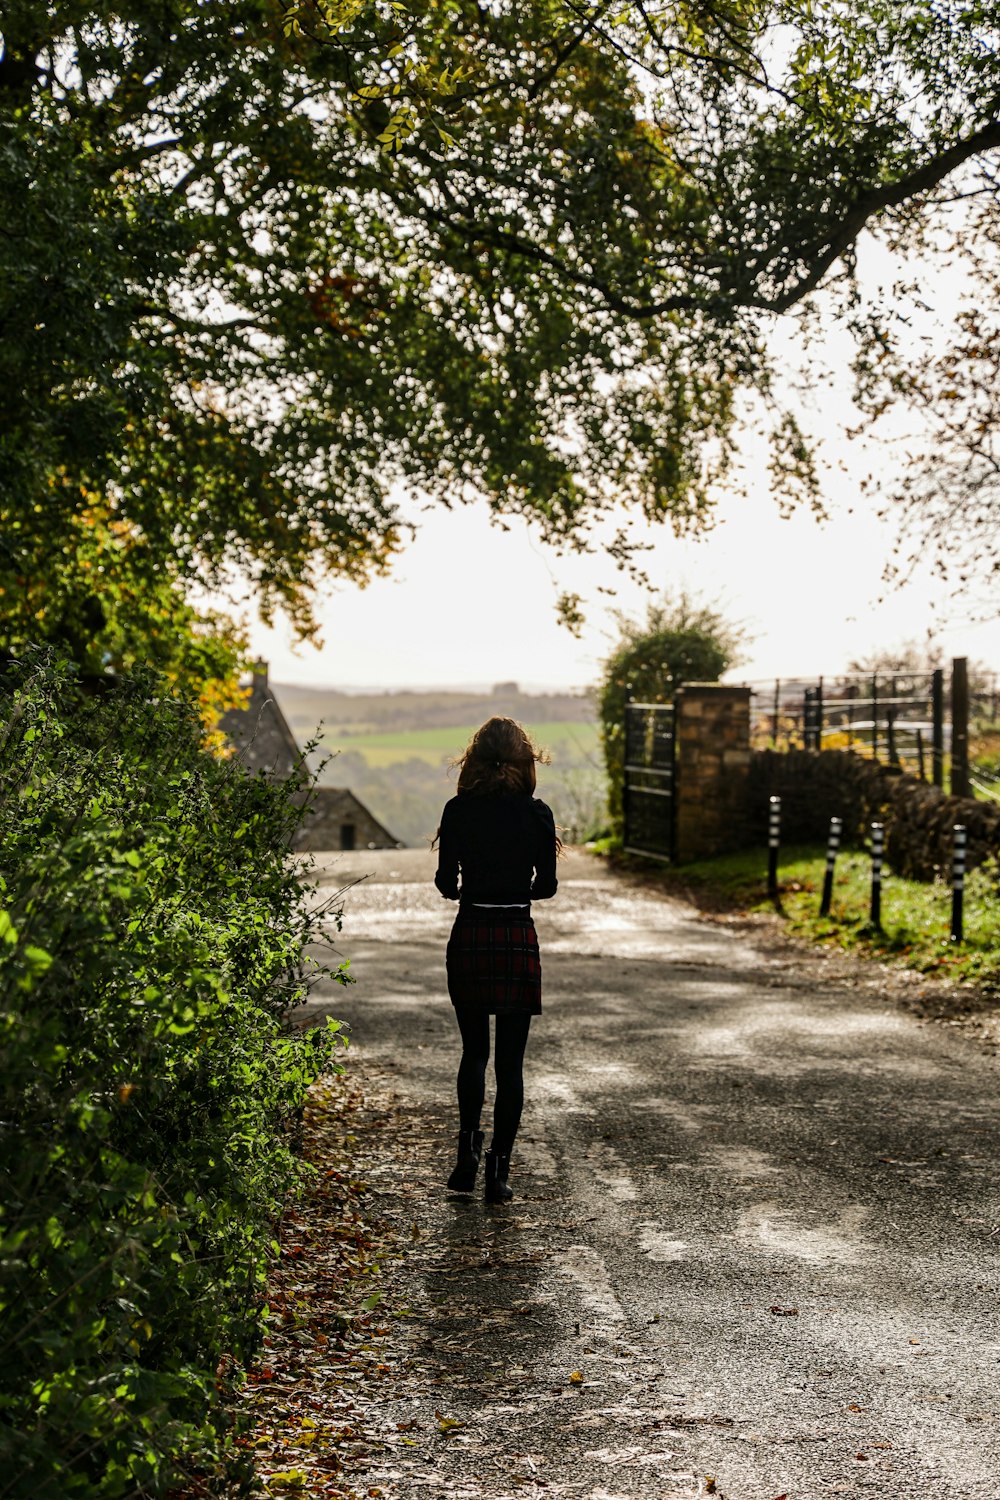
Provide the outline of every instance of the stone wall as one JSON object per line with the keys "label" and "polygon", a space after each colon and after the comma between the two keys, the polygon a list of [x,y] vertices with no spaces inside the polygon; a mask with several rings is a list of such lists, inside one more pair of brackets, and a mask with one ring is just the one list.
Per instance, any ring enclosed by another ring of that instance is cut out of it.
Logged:
{"label": "stone wall", "polygon": [[311,789],[307,796],[308,806],[303,823],[294,841],[294,848],[306,851],[353,849],[398,848],[398,841],[373,816],[354,794],[347,789],[320,787]]}
{"label": "stone wall", "polygon": [[961,822],[967,827],[969,869],[1000,853],[1000,805],[971,799],[946,796],[941,789],[849,751],[754,751],[747,781],[749,835],[754,843],[765,843],[769,796],[778,794],[782,800],[782,843],[821,842],[827,837],[831,815],[844,818],[844,843],[860,845],[868,841],[870,823],[876,819],[886,825],[886,858],[897,873],[920,880],[950,871],[954,825]]}
{"label": "stone wall", "polygon": [[749,731],[750,692],[749,688],[690,683],[680,688],[676,701],[676,862],[685,863],[742,847],[747,842],[748,780],[750,766]]}

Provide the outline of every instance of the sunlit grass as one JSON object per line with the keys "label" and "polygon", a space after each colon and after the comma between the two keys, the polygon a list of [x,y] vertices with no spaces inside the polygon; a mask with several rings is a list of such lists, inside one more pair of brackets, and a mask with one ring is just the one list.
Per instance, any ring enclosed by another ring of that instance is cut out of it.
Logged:
{"label": "sunlit grass", "polygon": [[[830,916],[819,917],[826,851],[813,847],[782,850],[779,866],[778,909],[792,931],[813,940],[901,962],[918,971],[1000,988],[1000,895],[996,865],[982,867],[967,875],[964,908],[964,941],[958,945],[950,940],[951,888],[946,882],[926,883],[905,879],[883,868],[881,930],[873,930],[869,921],[871,864],[868,854],[848,851],[838,855]],[[665,881],[716,893],[749,910],[775,910],[775,904],[766,891],[767,852],[760,849],[672,868],[664,875]]]}

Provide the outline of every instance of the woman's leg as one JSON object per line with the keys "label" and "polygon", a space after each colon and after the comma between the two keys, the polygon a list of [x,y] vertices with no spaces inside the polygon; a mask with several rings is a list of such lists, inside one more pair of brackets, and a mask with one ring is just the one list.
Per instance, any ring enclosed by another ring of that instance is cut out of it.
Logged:
{"label": "woman's leg", "polygon": [[461,1131],[475,1131],[479,1129],[485,1090],[485,1076],[490,1053],[489,1015],[475,1007],[455,1007],[456,1018],[461,1034],[463,1049],[457,1079],[457,1090]]}
{"label": "woman's leg", "polygon": [[492,1150],[500,1157],[510,1157],[515,1140],[523,1108],[523,1058],[530,1028],[531,1014],[502,1014],[496,1016],[496,1038],[494,1060],[496,1079],[496,1093]]}

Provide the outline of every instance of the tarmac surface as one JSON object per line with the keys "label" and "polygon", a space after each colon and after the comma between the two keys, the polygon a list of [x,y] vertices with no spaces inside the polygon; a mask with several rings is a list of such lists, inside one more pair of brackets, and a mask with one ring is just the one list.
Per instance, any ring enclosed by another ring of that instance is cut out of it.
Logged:
{"label": "tarmac surface", "polygon": [[526,1108],[511,1177],[516,1202],[499,1208],[445,1190],[453,1153],[457,1032],[445,989],[444,948],[454,910],[432,887],[433,855],[405,849],[322,856],[322,894],[367,875],[346,893],[341,948],[358,983],[317,995],[313,1006],[351,1024],[350,1074],[395,1109],[399,1130],[374,1129],[358,1144],[377,1199],[412,1230],[413,1252],[388,1276],[392,1298],[410,1310],[396,1325],[382,1420],[397,1443],[364,1478],[383,1497],[569,1496],[577,1500],[679,1500],[712,1493],[734,1500],[814,1500],[836,1494],[921,1500],[1000,1500],[1000,1169],[997,1064],[965,1037],[916,1021],[882,993],[871,964],[824,979],[821,965],[793,952],[778,956],[575,850],[561,864],[558,897],[534,908],[543,960],[543,1015],[533,1022],[526,1061]]}

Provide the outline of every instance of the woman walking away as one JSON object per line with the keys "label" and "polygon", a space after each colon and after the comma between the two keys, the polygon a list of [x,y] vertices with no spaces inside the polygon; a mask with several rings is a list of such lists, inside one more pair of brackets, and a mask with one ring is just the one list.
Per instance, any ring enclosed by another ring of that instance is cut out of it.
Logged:
{"label": "woman walking away", "polygon": [[435,884],[443,896],[460,903],[446,953],[448,987],[461,1035],[462,1053],[457,1082],[460,1125],[457,1162],[447,1184],[453,1192],[472,1192],[484,1142],[480,1124],[490,1050],[490,1014],[496,1016],[494,1063],[496,1086],[492,1142],[485,1156],[485,1197],[488,1202],[507,1202],[514,1196],[508,1182],[509,1164],[523,1105],[522,1062],[532,1016],[541,1012],[541,970],[537,939],[530,909],[530,900],[552,897],[557,890],[556,859],[560,845],[550,809],[533,795],[536,787],[535,762],[543,758],[519,723],[507,717],[492,717],[478,730],[461,758],[457,794],[445,805],[439,830],[440,852]]}

